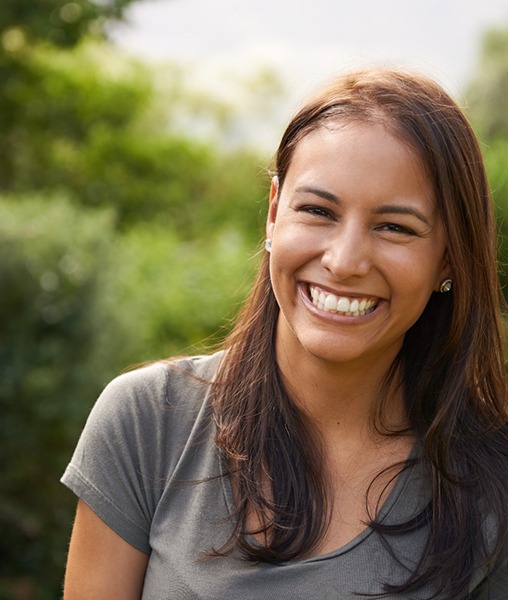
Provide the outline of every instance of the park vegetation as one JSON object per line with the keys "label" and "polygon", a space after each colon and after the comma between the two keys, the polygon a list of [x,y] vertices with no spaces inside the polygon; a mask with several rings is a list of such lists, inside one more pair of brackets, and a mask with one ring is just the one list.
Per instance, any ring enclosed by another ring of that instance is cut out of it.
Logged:
{"label": "park vegetation", "polygon": [[[76,499],[58,483],[89,411],[103,385],[127,366],[172,355],[200,351],[218,342],[227,330],[251,280],[259,251],[269,179],[267,155],[246,144],[231,144],[232,107],[189,89],[177,64],[164,66],[165,87],[156,85],[161,72],[121,55],[107,39],[108,23],[121,18],[131,1],[4,0],[0,6],[0,137],[3,146],[0,155],[0,391],[2,472],[0,494],[0,597],[9,600],[46,600],[58,598]],[[474,123],[482,137],[502,233],[508,225],[508,115],[504,107],[508,91],[508,29],[487,33],[477,73],[465,94]],[[266,108],[281,89],[267,73],[256,80]],[[204,138],[181,124],[203,121],[204,116],[215,135]],[[502,259],[508,260],[507,244],[500,248]]]}

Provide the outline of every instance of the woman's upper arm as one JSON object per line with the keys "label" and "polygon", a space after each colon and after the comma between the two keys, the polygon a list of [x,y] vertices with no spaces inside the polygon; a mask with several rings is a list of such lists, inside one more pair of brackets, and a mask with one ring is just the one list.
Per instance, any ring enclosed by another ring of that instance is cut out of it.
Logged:
{"label": "woman's upper arm", "polygon": [[97,600],[140,600],[142,593],[143,583],[149,556],[129,544],[102,521],[83,501],[79,499],[77,512],[70,543],[64,586],[64,600],[83,600],[93,598]]}

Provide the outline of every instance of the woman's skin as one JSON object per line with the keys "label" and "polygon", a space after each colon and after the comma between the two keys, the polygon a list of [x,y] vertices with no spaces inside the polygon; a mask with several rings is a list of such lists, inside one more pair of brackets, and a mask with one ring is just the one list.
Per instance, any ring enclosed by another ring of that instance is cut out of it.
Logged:
{"label": "woman's skin", "polygon": [[[275,178],[271,190],[266,234],[272,240],[271,263],[272,283],[281,311],[277,328],[276,351],[283,378],[295,401],[306,412],[322,438],[334,502],[331,525],[317,553],[322,554],[342,547],[366,527],[365,495],[369,484],[382,469],[408,457],[413,441],[411,436],[383,436],[374,432],[371,422],[381,383],[401,346],[406,331],[418,319],[432,293],[449,274],[444,233],[431,184],[416,154],[381,124],[354,124],[322,127],[306,136],[297,146],[282,189]],[[149,556],[132,547],[101,521],[84,502],[80,500],[69,551],[64,600],[140,600]],[[393,427],[407,426],[400,393],[393,390],[388,405],[388,423]],[[375,480],[369,508],[375,513],[376,502],[384,500],[392,472]],[[346,297],[358,314],[341,314],[338,299]]]}
{"label": "woman's skin", "polygon": [[140,600],[142,593],[143,583],[149,556],[130,545],[105,524],[83,501],[79,499],[69,550],[64,587],[64,600]]}

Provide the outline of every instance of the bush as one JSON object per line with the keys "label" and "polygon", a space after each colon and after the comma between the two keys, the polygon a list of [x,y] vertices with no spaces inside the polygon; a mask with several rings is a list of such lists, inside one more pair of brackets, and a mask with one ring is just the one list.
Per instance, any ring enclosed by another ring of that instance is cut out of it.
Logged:
{"label": "bush", "polygon": [[137,361],[157,359],[162,357],[197,352],[203,344],[211,346],[225,334],[251,281],[256,262],[254,257],[250,258],[253,249],[240,233],[225,229],[212,236],[208,236],[192,241],[173,231],[152,225],[136,226],[118,239],[115,274],[116,283],[112,293],[111,303],[125,328],[130,328],[130,337],[133,350],[130,355]]}
{"label": "bush", "polygon": [[108,212],[84,212],[63,199],[29,198],[12,200],[0,199],[0,290],[0,375],[2,383],[0,390],[0,440],[3,466],[0,500],[0,598],[14,598],[16,586],[33,591],[25,597],[42,599],[59,597],[66,548],[75,502],[71,495],[63,494],[59,479],[93,400],[105,381],[117,367],[109,357],[114,356],[111,340],[123,337],[115,334],[117,326],[112,319],[106,319],[101,293],[110,247],[112,220]]}

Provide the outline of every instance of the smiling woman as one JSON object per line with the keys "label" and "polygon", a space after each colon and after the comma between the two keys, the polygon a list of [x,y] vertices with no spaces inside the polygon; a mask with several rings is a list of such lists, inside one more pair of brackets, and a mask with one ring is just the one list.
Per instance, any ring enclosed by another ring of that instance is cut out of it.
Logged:
{"label": "smiling woman", "polygon": [[[291,363],[305,361],[308,354],[325,357],[338,369],[352,371],[357,365],[361,372],[367,359],[373,369],[381,362],[380,373],[385,373],[400,351],[405,333],[421,315],[432,293],[449,274],[450,268],[445,258],[445,237],[431,182],[418,155],[382,124],[351,123],[346,125],[339,123],[322,127],[308,134],[297,146],[281,189],[274,177],[266,234],[272,240],[271,273],[272,286],[282,315],[277,330],[278,351]],[[365,315],[350,314],[358,310],[361,302],[369,307]]]}
{"label": "smiling woman", "polygon": [[497,280],[494,219],[482,159],[472,130],[455,102],[432,81],[410,73],[376,69],[345,75],[308,102],[289,124],[278,149],[268,211],[266,251],[257,280],[234,329],[220,352],[207,356],[165,361],[120,377],[108,386],[93,410],[63,481],[81,498],[70,547],[64,598],[83,598],[330,599],[387,598],[410,600],[506,600],[508,593],[508,418],[501,320],[501,296]]}

